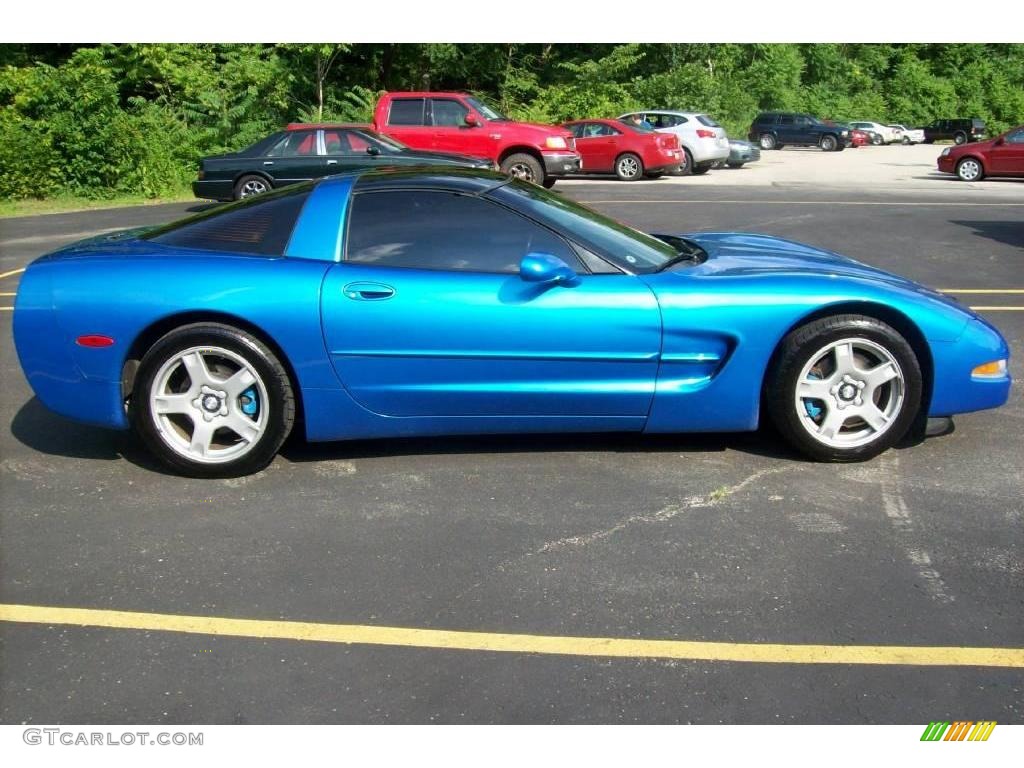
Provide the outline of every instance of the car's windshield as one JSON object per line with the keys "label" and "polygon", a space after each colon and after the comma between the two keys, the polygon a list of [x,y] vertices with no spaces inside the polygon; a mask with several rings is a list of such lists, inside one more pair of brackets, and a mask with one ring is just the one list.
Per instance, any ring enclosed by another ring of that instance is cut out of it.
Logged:
{"label": "car's windshield", "polygon": [[508,118],[482,101],[475,97],[469,96],[465,100],[486,119],[493,121],[508,121]]}
{"label": "car's windshield", "polygon": [[522,211],[602,255],[615,264],[631,272],[648,273],[657,271],[679,256],[678,249],[661,240],[627,226],[575,202],[531,184],[516,180],[493,189],[488,194],[496,199]]}

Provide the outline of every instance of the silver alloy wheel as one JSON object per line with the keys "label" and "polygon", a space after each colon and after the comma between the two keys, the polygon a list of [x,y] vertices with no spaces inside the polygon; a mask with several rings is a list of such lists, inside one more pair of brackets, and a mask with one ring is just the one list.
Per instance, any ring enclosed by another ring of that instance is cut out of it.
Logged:
{"label": "silver alloy wheel", "polygon": [[971,181],[975,180],[980,176],[981,170],[980,164],[972,158],[967,158],[960,162],[957,168],[957,173],[960,178],[965,181]]}
{"label": "silver alloy wheel", "polygon": [[258,179],[251,179],[242,186],[240,193],[240,198],[244,198],[249,197],[267,192],[269,188],[265,181]]}
{"label": "silver alloy wheel", "polygon": [[822,150],[827,151],[832,151],[836,146],[836,141],[834,137],[830,136],[826,136],[821,139],[821,146]]}
{"label": "silver alloy wheel", "polygon": [[509,167],[508,174],[514,178],[520,179],[529,182],[534,183],[536,180],[534,172],[531,166],[526,163],[515,163]]}
{"label": "silver alloy wheel", "polygon": [[634,157],[622,157],[618,163],[618,171],[620,175],[630,178],[635,177],[639,172],[639,163]]}
{"label": "silver alloy wheel", "polygon": [[762,149],[771,150],[775,145],[775,140],[771,135],[767,134],[760,135],[759,143]]}
{"label": "silver alloy wheel", "polygon": [[206,464],[224,463],[245,455],[256,445],[268,426],[270,403],[266,387],[253,366],[238,354],[221,347],[192,347],[177,353],[163,364],[155,376],[149,396],[150,412],[157,432],[168,447],[189,460]]}
{"label": "silver alloy wheel", "polygon": [[856,448],[873,442],[890,429],[897,420],[903,405],[906,387],[903,373],[894,355],[876,342],[860,337],[840,339],[816,351],[801,371],[794,396],[794,402],[801,426],[817,441],[833,448]]}

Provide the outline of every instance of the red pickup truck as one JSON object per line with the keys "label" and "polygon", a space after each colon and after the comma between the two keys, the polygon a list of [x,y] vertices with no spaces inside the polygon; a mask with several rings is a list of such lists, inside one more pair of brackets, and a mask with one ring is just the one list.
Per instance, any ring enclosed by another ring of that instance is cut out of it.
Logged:
{"label": "red pickup truck", "polygon": [[415,149],[442,151],[490,158],[506,173],[550,188],[558,177],[581,171],[581,157],[575,150],[575,140],[571,132],[559,127],[512,121],[470,94],[459,92],[391,92],[383,95],[376,105],[373,126],[376,131],[394,138]]}

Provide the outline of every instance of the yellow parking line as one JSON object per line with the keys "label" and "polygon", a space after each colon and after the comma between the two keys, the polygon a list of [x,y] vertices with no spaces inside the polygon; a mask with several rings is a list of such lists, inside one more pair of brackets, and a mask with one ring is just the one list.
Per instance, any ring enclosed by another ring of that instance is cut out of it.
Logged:
{"label": "yellow parking line", "polygon": [[977,311],[1024,311],[1024,306],[971,306],[970,309]]}
{"label": "yellow parking line", "polygon": [[725,204],[762,205],[811,205],[882,206],[886,207],[903,206],[940,207],[1024,207],[1024,203],[1014,202],[994,202],[990,203],[970,202],[918,202],[880,201],[780,200],[703,200],[669,199],[645,200],[634,199],[618,200],[592,199],[582,199],[577,202],[588,204],[704,204],[712,205]]}
{"label": "yellow parking line", "polygon": [[177,632],[206,635],[400,647],[598,657],[655,658],[764,663],[941,666],[970,666],[1024,668],[1024,648],[820,645],[711,642],[595,637],[552,636],[271,620],[260,620],[24,605],[0,604],[0,621],[47,625],[66,625],[120,629]]}
{"label": "yellow parking line", "polygon": [[0,273],[0,280],[18,274],[25,272],[25,268],[17,269],[2,273]]}
{"label": "yellow parking line", "polygon": [[0,311],[13,311],[15,307],[11,307],[3,306],[5,307],[0,307]]}
{"label": "yellow parking line", "polygon": [[16,296],[16,292],[0,292],[0,296],[11,297]]}

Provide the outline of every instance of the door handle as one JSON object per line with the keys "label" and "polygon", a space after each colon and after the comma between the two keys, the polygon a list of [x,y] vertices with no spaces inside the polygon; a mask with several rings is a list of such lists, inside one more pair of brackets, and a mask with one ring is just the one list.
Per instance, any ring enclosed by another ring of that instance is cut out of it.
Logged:
{"label": "door handle", "polygon": [[328,159],[326,162],[327,165],[337,165],[338,161],[334,159]]}
{"label": "door handle", "polygon": [[388,299],[395,295],[395,289],[390,286],[378,283],[368,282],[354,282],[344,286],[343,293],[347,298],[358,301],[375,301]]}
{"label": "door handle", "polygon": [[275,163],[272,161],[271,161],[267,160],[269,161],[264,161],[263,164],[265,166],[271,166]]}

